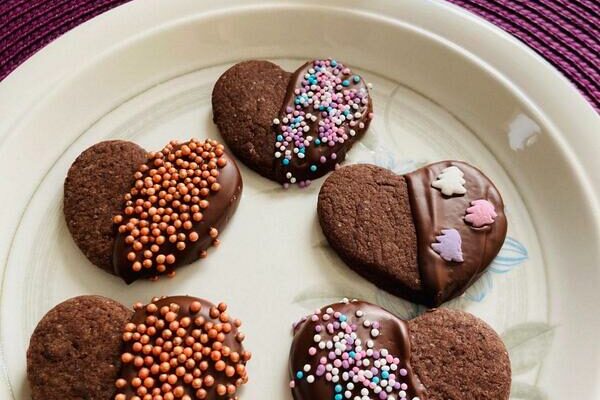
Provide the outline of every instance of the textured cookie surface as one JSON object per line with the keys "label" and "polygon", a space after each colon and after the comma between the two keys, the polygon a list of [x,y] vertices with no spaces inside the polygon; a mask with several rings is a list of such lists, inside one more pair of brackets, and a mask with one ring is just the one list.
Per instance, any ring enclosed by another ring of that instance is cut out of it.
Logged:
{"label": "textured cookie surface", "polygon": [[321,308],[318,312],[304,318],[295,325],[289,368],[291,379],[290,386],[295,400],[360,398],[406,400],[505,400],[509,398],[511,378],[510,362],[505,347],[498,336],[487,324],[468,313],[445,309],[432,310],[410,321],[404,321],[375,305],[359,301],[345,301]]}
{"label": "textured cookie surface", "polygon": [[138,305],[130,323],[126,325],[123,336],[124,346],[122,357],[123,367],[116,383],[117,393],[114,400],[133,400],[150,396],[154,399],[186,399],[211,400],[215,399],[228,400],[238,399],[239,388],[248,381],[246,364],[252,355],[243,348],[244,335],[238,329],[242,323],[238,320],[231,318],[224,303],[215,305],[205,300],[188,296],[173,296],[162,298],[156,298],[148,305]]}
{"label": "textured cookie surface", "polygon": [[234,153],[238,157],[248,166],[269,179],[275,179],[273,164],[273,157],[275,137],[272,127],[273,118],[276,118],[284,99],[291,75],[276,65],[267,61],[253,60],[238,63],[225,72],[217,81],[212,93],[213,118],[226,142]]}
{"label": "textured cookie surface", "polygon": [[408,321],[412,351],[411,360],[415,372],[428,390],[430,400],[459,399],[463,400],[500,399],[508,399],[510,390],[511,376],[510,362],[506,348],[498,335],[483,321],[466,312],[442,308],[424,314],[416,319]]}
{"label": "textured cookie surface", "polygon": [[383,289],[412,301],[431,306],[436,306],[460,295],[479,278],[500,250],[507,232],[507,225],[502,198],[493,183],[480,171],[466,163],[457,161],[441,161],[402,176],[377,166],[361,164],[340,168],[329,176],[320,190],[317,211],[323,232],[331,246],[350,267]]}
{"label": "textured cookie surface", "polygon": [[31,338],[27,354],[27,373],[31,388],[33,400],[109,400],[115,392],[114,383],[120,368],[121,337],[123,329],[132,312],[115,301],[99,296],[79,296],[66,301],[58,305],[46,314],[37,326]]}
{"label": "textured cookie surface", "polygon": [[114,238],[113,217],[120,212],[123,204],[123,195],[128,192],[134,180],[134,174],[138,167],[146,161],[146,151],[134,143],[118,140],[111,140],[98,143],[85,150],[75,161],[70,168],[64,184],[64,214],[68,228],[75,242],[90,261],[108,272],[113,273],[113,267],[112,263]]}
{"label": "textured cookie surface", "polygon": [[333,169],[344,160],[346,153],[367,129],[373,116],[373,108],[367,84],[348,67],[332,59],[309,61],[290,74],[268,61],[246,61],[233,66],[220,77],[213,90],[213,107],[214,119],[223,137],[236,155],[251,168],[287,187],[290,183],[305,186]]}
{"label": "textured cookie surface", "polygon": [[377,281],[383,286],[388,285],[390,290],[400,288],[409,293],[417,293],[421,287],[417,264],[417,247],[416,234],[412,217],[407,186],[405,179],[387,170],[372,165],[361,164],[354,166],[341,168],[330,176],[324,183],[319,194],[318,207],[318,214],[322,229],[330,244],[347,264],[356,269],[360,274]]}

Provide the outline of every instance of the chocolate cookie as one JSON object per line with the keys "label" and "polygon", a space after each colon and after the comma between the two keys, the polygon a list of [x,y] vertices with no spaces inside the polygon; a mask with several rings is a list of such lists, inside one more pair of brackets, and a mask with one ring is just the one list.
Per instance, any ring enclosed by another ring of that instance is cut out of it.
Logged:
{"label": "chocolate cookie", "polygon": [[502,198],[494,185],[482,172],[466,163],[457,161],[441,161],[402,176],[377,166],[361,164],[340,168],[325,181],[319,193],[318,216],[323,232],[331,246],[350,267],[383,289],[412,301],[434,307],[460,295],[479,278],[500,250],[506,235],[507,225]]}
{"label": "chocolate cookie", "polygon": [[222,303],[217,306],[205,300],[187,296],[156,298],[146,306],[138,305],[130,323],[126,325],[123,339],[125,346],[121,359],[123,364],[119,379],[116,380],[117,394],[114,400],[144,399],[149,395],[153,398],[168,399],[231,399],[238,399],[238,389],[248,381],[246,364],[252,355],[243,348],[244,335],[238,330],[241,324],[239,320],[231,318],[227,312],[227,306]]}
{"label": "chocolate cookie", "polygon": [[112,140],[98,143],[85,150],[75,161],[70,168],[64,184],[64,202],[63,207],[67,226],[76,244],[92,263],[109,272],[113,271],[112,259],[113,255],[114,231],[112,218],[121,211],[123,202],[123,195],[128,192],[134,181],[134,172],[147,160],[145,150],[133,143],[120,140]]}
{"label": "chocolate cookie", "polygon": [[27,373],[33,400],[66,400],[73,399],[106,400],[111,399],[115,392],[114,382],[117,378],[120,366],[121,340],[122,331],[132,313],[126,307],[112,300],[99,296],[80,296],[68,300],[58,305],[48,312],[38,324],[31,338],[27,354]]}
{"label": "chocolate cookie", "polygon": [[292,74],[267,61],[247,61],[234,65],[221,76],[215,85],[212,96],[214,120],[227,144],[244,163],[265,177],[287,185],[297,183],[302,187],[332,170],[345,158],[346,153],[367,129],[372,118],[372,104],[367,85],[361,77],[353,73],[351,69],[333,59],[308,61]]}
{"label": "chocolate cookie", "polygon": [[473,400],[508,400],[510,391],[511,369],[507,351],[499,336],[481,320],[465,312],[447,309],[434,309],[410,321],[403,321],[377,306],[364,302],[347,300],[326,307],[296,323],[290,357],[291,390],[295,400],[321,399],[444,400],[448,399]]}
{"label": "chocolate cookie", "polygon": [[200,141],[193,139],[184,143],[173,141],[160,151],[147,154],[135,144],[121,141],[104,142],[87,149],[73,164],[66,179],[64,207],[67,223],[77,244],[93,263],[130,283],[139,278],[154,278],[164,274],[174,276],[176,268],[206,256],[208,247],[219,244],[218,236],[235,211],[240,200],[242,185],[240,173],[234,161],[225,151],[222,145],[213,140]]}

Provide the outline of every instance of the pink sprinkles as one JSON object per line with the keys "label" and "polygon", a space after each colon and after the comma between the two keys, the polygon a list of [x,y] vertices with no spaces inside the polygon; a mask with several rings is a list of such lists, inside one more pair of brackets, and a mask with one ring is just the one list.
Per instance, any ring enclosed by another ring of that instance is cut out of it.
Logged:
{"label": "pink sprinkles", "polygon": [[[368,91],[363,87],[357,88],[353,87],[360,83],[362,78],[358,75],[354,75],[350,69],[333,59],[315,60],[302,79],[299,87],[294,90],[294,107],[288,106],[282,118],[273,120],[277,132],[274,157],[280,159],[282,167],[288,167],[294,158],[302,159],[306,158],[306,150],[311,146],[327,146],[331,147],[343,143],[357,134],[356,129],[364,129],[365,125],[362,121],[368,111],[369,99]],[[309,167],[310,171],[314,173],[328,161],[325,156],[321,156],[319,160]],[[310,180],[299,182],[289,170],[285,176],[289,183],[298,183],[301,187],[309,184]],[[331,160],[336,160],[337,156],[334,152],[329,155]]]}
{"label": "pink sprinkles", "polygon": [[[313,339],[314,345],[308,349],[308,353],[312,358],[320,351],[326,351],[326,356],[319,357],[315,365],[307,364],[295,373],[295,379],[290,382],[290,387],[294,388],[302,381],[311,384],[322,378],[333,385],[333,394],[330,400],[341,400],[345,399],[362,400],[380,399],[385,400],[420,400],[419,397],[409,398],[408,371],[402,366],[399,358],[389,353],[388,349],[375,349],[375,340],[380,334],[378,321],[369,321],[359,308],[352,317],[335,311],[330,307],[323,313],[319,310],[314,314],[301,320],[295,326],[309,319],[314,323],[323,322],[316,325]],[[357,329],[360,324],[370,331],[371,338],[365,342],[357,336]],[[344,304],[349,301],[344,299]]]}

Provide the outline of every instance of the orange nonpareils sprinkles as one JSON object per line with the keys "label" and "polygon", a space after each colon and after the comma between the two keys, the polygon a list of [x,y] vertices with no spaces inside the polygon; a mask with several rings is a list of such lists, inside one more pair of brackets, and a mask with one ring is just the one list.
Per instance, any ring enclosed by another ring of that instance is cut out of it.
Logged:
{"label": "orange nonpareils sprinkles", "polygon": [[[119,235],[115,248],[115,269],[125,280],[134,281],[137,275],[153,277],[163,274],[173,277],[175,266],[180,262],[180,258],[190,258],[188,253],[206,236],[211,244],[218,243],[219,230],[208,226],[206,235],[199,233],[196,228],[201,225],[206,211],[210,206],[210,196],[216,194],[221,188],[219,181],[220,170],[227,165],[227,159],[224,155],[224,147],[215,140],[202,141],[193,139],[183,144],[172,140],[162,151],[150,153],[146,164],[141,165],[134,177],[135,181],[129,193],[125,194],[123,212],[112,219]],[[204,249],[200,249],[191,259],[197,259],[204,255]]]}
{"label": "orange nonpareils sprinkles", "polygon": [[123,333],[124,351],[121,357],[122,366],[120,376],[115,383],[117,393],[113,400],[151,400],[238,399],[237,395],[239,387],[248,381],[246,362],[251,358],[251,354],[243,349],[242,343],[244,336],[238,330],[242,322],[230,318],[226,311],[228,306],[223,303],[216,306],[204,300],[186,296],[155,298],[148,306],[135,305],[136,311],[130,323],[126,325]]}

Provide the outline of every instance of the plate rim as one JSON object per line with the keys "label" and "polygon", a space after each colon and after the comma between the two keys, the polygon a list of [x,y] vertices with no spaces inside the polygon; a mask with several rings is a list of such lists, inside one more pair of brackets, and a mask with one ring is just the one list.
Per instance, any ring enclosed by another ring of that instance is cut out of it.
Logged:
{"label": "plate rim", "polygon": [[[500,34],[499,40],[510,42],[511,45],[515,45],[525,51],[521,54],[524,58],[533,57],[535,62],[541,62],[543,67],[551,69],[550,73],[555,75],[554,77],[568,86],[561,89],[567,91],[555,96],[557,98],[563,96],[577,96],[579,103],[583,102],[584,107],[580,108],[582,119],[589,120],[591,123],[589,131],[585,131],[586,136],[593,131],[596,124],[600,128],[600,120],[591,106],[579,93],[573,85],[569,82],[545,60],[521,43],[496,27],[479,18],[472,15],[456,6],[441,2],[441,1],[434,0],[426,2],[431,6],[439,7],[439,10],[444,10],[456,13],[476,22],[482,25],[491,25],[484,28],[496,31],[495,34]],[[41,51],[16,70],[4,81],[0,85],[0,107],[4,108],[4,102],[8,99],[11,94],[16,94],[20,90],[20,86],[26,81],[30,73],[36,73],[30,69],[42,68],[44,61],[60,55],[60,43],[54,47],[48,46],[48,51]],[[133,7],[121,6],[113,10],[119,12],[109,12],[111,18],[104,18],[98,21],[93,20],[83,25],[89,24],[94,26],[86,28],[92,32],[96,32],[111,23],[111,20],[120,19],[127,19],[126,16],[141,9],[140,2],[132,2],[137,6]],[[20,122],[21,118],[33,104],[15,96],[17,100],[13,103],[19,107],[14,108],[14,113],[9,114],[9,118],[7,119],[10,123],[0,125],[0,142],[4,135],[9,134],[11,129]],[[113,46],[106,47],[105,51],[101,52],[82,67],[84,69],[98,62],[103,56],[116,50],[130,40],[137,39],[129,35],[122,38],[126,40],[118,42]],[[69,79],[65,78],[65,74],[57,73],[56,79],[51,84],[51,89],[47,92],[45,96],[39,96],[33,105],[43,103],[45,98],[52,95],[53,90],[59,90],[61,85],[68,83]],[[580,178],[586,177],[587,182],[591,182],[593,187],[591,190],[596,193],[595,198],[591,199],[590,204],[598,217],[595,222],[598,223],[600,219],[600,215],[597,198],[598,193],[600,193],[600,184],[593,179],[589,179],[588,174],[584,173],[582,175],[578,174]],[[520,97],[529,100],[531,106],[542,116],[547,117],[542,106],[530,99],[527,91],[519,86],[512,87],[522,96]],[[543,122],[553,127],[557,133],[562,131],[555,124],[556,117]],[[66,40],[76,40],[78,34],[75,30],[65,34]],[[154,34],[158,30],[165,28],[165,26],[158,26],[142,33],[148,35]],[[596,167],[600,166],[600,162],[596,159],[590,159],[585,162],[590,162],[592,167]],[[250,0],[246,1],[245,0],[227,2],[227,3],[246,4],[250,4],[255,3]],[[183,19],[193,18],[205,13],[198,9],[196,14]],[[165,23],[171,24],[182,23],[182,18]],[[410,0],[409,2],[411,7],[419,7],[416,1]],[[6,389],[4,379],[0,379],[1,384],[0,389]],[[306,3],[311,4],[315,2],[308,0],[301,0],[298,4]],[[280,2],[274,2],[268,6],[287,4]],[[154,3],[165,5],[165,1],[158,0]],[[378,1],[373,3],[381,4],[386,3],[385,1]],[[577,157],[577,160],[583,165],[584,161]],[[513,82],[505,75],[503,75],[511,84]],[[581,104],[579,106],[575,104],[571,108],[578,108]],[[336,0],[330,3],[342,3]],[[0,368],[4,369],[6,367],[0,364]],[[588,115],[590,111],[594,114],[592,116]],[[472,53],[470,49],[465,49],[469,52]],[[185,0],[180,3],[189,2]],[[490,61],[484,60],[487,64]],[[0,273],[3,276],[3,269]],[[562,137],[570,144],[566,138]],[[61,38],[57,42],[61,42]],[[570,158],[574,154],[570,154]],[[490,64],[495,68],[495,65]]]}

